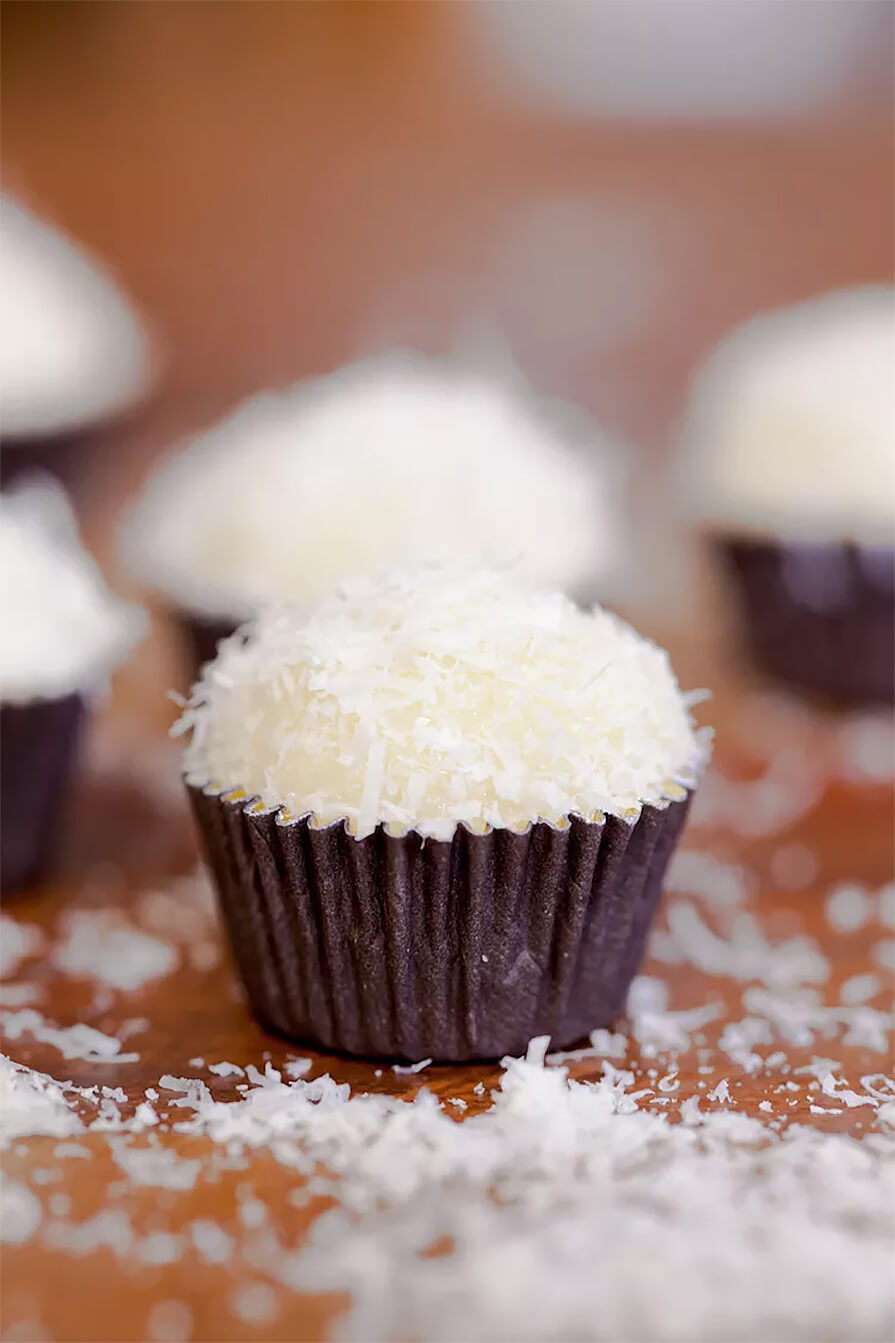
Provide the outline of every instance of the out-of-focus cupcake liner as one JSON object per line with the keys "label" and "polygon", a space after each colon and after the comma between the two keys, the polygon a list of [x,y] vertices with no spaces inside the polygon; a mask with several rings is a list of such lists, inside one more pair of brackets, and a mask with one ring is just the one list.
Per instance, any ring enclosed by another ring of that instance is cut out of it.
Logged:
{"label": "out-of-focus cupcake liner", "polygon": [[187,669],[190,685],[199,679],[201,668],[216,657],[218,641],[233,634],[241,622],[237,619],[228,620],[218,617],[202,617],[192,612],[180,611],[176,616],[187,663]]}
{"label": "out-of-focus cupcake liner", "polygon": [[80,694],[50,700],[37,700],[23,704],[5,703],[0,710],[0,787],[3,793],[0,814],[0,885],[5,894],[36,884],[47,871],[53,858],[59,821],[74,762],[78,736],[85,706]]}
{"label": "out-of-focus cupcake liner", "polygon": [[795,544],[736,538],[719,538],[717,545],[724,565],[738,590],[748,641],[757,664],[771,676],[819,696],[846,703],[892,703],[895,699],[895,549],[864,547],[849,543]]}
{"label": "out-of-focus cupcake liner", "polygon": [[424,839],[413,831],[394,838],[382,827],[359,841],[339,822],[319,828],[308,817],[280,822],[277,810],[188,783],[187,787],[217,889],[233,952],[254,1012],[266,1028],[329,1049],[386,1059],[460,1061],[522,1053],[531,1037],[547,1033],[560,1049],[620,1014],[659,898],[663,874],[687,815],[689,794],[663,808],[647,806],[633,823],[612,816],[597,824],[574,816],[560,828],[538,821],[522,834],[502,829],[476,835],[460,825],[450,841]]}
{"label": "out-of-focus cupcake liner", "polygon": [[86,459],[90,458],[92,439],[90,433],[84,430],[14,442],[4,439],[0,445],[0,487],[5,489],[14,483],[23,483],[34,473],[46,473],[52,476],[71,492],[80,477]]}

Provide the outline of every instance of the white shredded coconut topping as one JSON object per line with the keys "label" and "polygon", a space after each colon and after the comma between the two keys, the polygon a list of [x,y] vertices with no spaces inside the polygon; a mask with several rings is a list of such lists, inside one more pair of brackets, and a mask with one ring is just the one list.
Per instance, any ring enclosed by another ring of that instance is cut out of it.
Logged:
{"label": "white shredded coconut topping", "polygon": [[481,564],[518,562],[520,573],[539,585],[588,590],[619,560],[620,542],[616,452],[588,426],[586,443],[572,444],[582,429],[552,421],[526,392],[404,352],[355,364],[322,379],[253,398],[155,472],[125,529],[123,545],[134,576],[187,608],[235,619],[247,618],[270,600],[309,602],[333,588],[344,577],[422,561]]}
{"label": "white shredded coconut topping", "polygon": [[695,730],[665,653],[600,607],[584,614],[565,597],[524,592],[504,574],[425,571],[352,581],[305,620],[288,607],[263,613],[246,634],[227,640],[197,686],[176,730],[193,732],[184,763],[190,780],[259,796],[264,803],[328,823],[346,817],[358,838],[370,833],[379,822],[440,838],[450,837],[457,823],[523,829],[538,817],[556,824],[571,813],[635,815],[643,803],[661,804],[694,783],[707,752],[705,733]]}
{"label": "white shredded coconut topping", "polygon": [[101,419],[123,408],[145,389],[150,371],[148,341],[122,293],[99,264],[48,222],[36,218],[20,203],[4,196],[0,202],[0,290],[4,294],[0,315],[0,398],[4,438],[14,439],[57,432]]}
{"label": "white shredded coconut topping", "polygon": [[114,598],[106,587],[100,571],[80,543],[71,511],[62,489],[48,480],[3,494],[0,500],[0,618],[5,629],[15,634],[0,641],[0,695],[4,702],[21,702],[37,698],[48,698],[96,688],[144,633],[145,613]]}
{"label": "white shredded coconut topping", "polygon": [[891,546],[895,537],[895,320],[894,291],[884,287],[835,292],[752,320],[724,341],[695,382],[685,487],[691,505],[707,522],[737,531],[771,532],[796,540],[852,540]]}

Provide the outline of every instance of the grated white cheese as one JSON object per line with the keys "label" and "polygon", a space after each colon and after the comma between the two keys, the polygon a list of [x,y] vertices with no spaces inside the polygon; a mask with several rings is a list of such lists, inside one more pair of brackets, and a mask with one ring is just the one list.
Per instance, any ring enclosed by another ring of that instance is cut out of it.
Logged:
{"label": "grated white cheese", "polygon": [[830,293],[796,306],[753,319],[722,343],[694,384],[685,479],[687,506],[709,524],[733,531],[768,532],[799,541],[853,540],[891,548],[895,531],[895,400],[891,374],[895,361],[895,291],[883,286]]}
{"label": "grated white cheese", "polygon": [[591,585],[618,562],[621,542],[615,449],[588,426],[587,442],[571,444],[566,426],[546,416],[524,388],[505,385],[407,353],[361,362],[320,380],[253,398],[156,471],[125,528],[122,547],[134,576],[186,608],[235,620],[246,618],[271,600],[313,602],[346,577],[419,561],[498,565],[517,560],[521,573],[533,583],[572,589]]}
{"label": "grated white cheese", "polygon": [[71,510],[61,488],[48,479],[1,494],[0,499],[0,621],[16,635],[0,641],[0,699],[14,703],[95,690],[141,638],[145,627],[145,613],[112,597],[93,559],[81,546]]}
{"label": "grated white cheese", "polygon": [[4,299],[0,313],[0,398],[4,439],[15,441],[35,435],[49,435],[97,421],[124,408],[146,389],[151,371],[148,342],[127,301],[105,270],[53,225],[34,216],[24,205],[4,195],[0,204],[0,287]]}
{"label": "grated white cheese", "polygon": [[224,642],[196,688],[176,730],[193,733],[183,761],[191,781],[236,789],[327,824],[345,817],[360,838],[382,823],[439,838],[449,837],[458,823],[524,829],[537,817],[557,824],[571,813],[634,816],[645,801],[659,805],[695,783],[708,752],[707,733],[695,730],[665,653],[605,610],[583,613],[564,597],[523,592],[506,574],[428,570],[352,582],[305,620],[289,608],[271,608],[242,634]]}

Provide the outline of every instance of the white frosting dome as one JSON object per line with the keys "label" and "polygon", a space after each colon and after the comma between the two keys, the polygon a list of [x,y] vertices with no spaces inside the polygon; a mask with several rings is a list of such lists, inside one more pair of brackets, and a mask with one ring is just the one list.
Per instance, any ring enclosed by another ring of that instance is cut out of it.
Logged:
{"label": "white frosting dome", "polygon": [[245,630],[220,644],[217,659],[206,668],[175,731],[192,731],[183,762],[190,782],[234,789],[325,824],[346,817],[351,832],[362,838],[381,823],[439,838],[448,838],[458,824],[523,829],[538,818],[560,825],[570,813],[636,815],[644,803],[662,804],[693,783],[707,754],[706,734],[695,729],[665,653],[606,610],[584,613],[564,596],[522,590],[504,573],[424,570],[353,581],[304,619],[293,607],[270,608]]}
{"label": "white frosting dome", "polygon": [[25,207],[4,195],[0,201],[0,406],[3,436],[14,439],[51,434],[97,421],[125,407],[144,390],[149,374],[149,345],[135,315],[107,272],[53,226],[33,216]]}
{"label": "white frosting dome", "polygon": [[143,611],[113,598],[91,556],[81,547],[67,500],[58,485],[28,486],[0,496],[0,618],[6,633],[0,645],[0,699],[7,703],[62,696],[95,688],[142,636],[146,621]]}
{"label": "white frosting dome", "polygon": [[703,519],[732,531],[764,532],[798,540],[851,540],[892,545],[895,531],[895,291],[880,287],[837,292],[752,320],[723,341],[694,384],[685,486],[688,497]]}
{"label": "white frosting dome", "polygon": [[587,587],[617,562],[620,543],[612,478],[614,456],[605,440],[570,447],[566,434],[542,416],[524,395],[407,352],[350,365],[336,374],[280,392],[258,395],[158,470],[123,532],[125,553],[134,576],[190,609],[226,617],[246,618],[270,600],[312,601],[345,577],[418,562],[489,564],[515,562],[521,575],[545,586]]}

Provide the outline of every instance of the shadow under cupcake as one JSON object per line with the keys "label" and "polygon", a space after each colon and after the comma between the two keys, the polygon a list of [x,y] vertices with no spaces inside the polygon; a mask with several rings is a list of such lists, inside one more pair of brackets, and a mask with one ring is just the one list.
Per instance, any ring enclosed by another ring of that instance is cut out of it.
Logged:
{"label": "shadow under cupcake", "polygon": [[374,581],[359,580],[303,618],[288,608],[272,609],[223,646],[198,685],[177,729],[192,734],[184,757],[185,778],[236,961],[256,1015],[271,1030],[330,1049],[408,1061],[492,1058],[523,1051],[532,1036],[547,1034],[562,1048],[619,1015],[642,955],[667,864],[708,752],[707,732],[695,728],[664,653],[607,612],[583,613],[564,597],[524,594],[504,575],[423,570]]}

